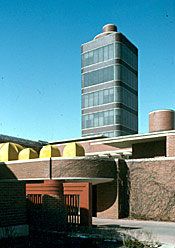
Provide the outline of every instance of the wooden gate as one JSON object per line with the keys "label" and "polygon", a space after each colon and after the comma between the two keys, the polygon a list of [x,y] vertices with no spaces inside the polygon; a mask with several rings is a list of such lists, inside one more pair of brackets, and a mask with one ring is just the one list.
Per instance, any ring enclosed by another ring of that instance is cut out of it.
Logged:
{"label": "wooden gate", "polygon": [[67,222],[70,224],[76,224],[74,225],[80,224],[80,196],[78,195],[64,195],[64,201],[67,211]]}

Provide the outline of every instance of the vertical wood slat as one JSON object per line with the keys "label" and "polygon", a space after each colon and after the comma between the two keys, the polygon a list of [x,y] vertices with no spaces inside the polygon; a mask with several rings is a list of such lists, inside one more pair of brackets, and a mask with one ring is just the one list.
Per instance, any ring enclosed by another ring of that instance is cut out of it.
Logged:
{"label": "vertical wood slat", "polygon": [[42,206],[42,194],[29,194],[26,196],[27,200],[27,204],[28,208],[41,208]]}
{"label": "vertical wood slat", "polygon": [[79,195],[64,195],[64,201],[67,208],[67,212],[68,216],[67,219],[69,224],[80,224],[80,212],[79,205],[80,207],[79,200]]}

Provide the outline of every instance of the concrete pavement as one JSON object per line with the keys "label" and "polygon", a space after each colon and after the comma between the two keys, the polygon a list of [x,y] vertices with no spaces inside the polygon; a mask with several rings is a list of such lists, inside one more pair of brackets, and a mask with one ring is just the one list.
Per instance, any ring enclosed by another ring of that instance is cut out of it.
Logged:
{"label": "concrete pavement", "polygon": [[103,226],[111,228],[117,228],[120,232],[134,237],[140,240],[155,241],[157,241],[163,244],[162,248],[168,247],[175,248],[175,223],[173,222],[168,222],[148,221],[133,220],[123,219],[116,220],[112,219],[106,219],[94,218],[93,216],[93,225]]}

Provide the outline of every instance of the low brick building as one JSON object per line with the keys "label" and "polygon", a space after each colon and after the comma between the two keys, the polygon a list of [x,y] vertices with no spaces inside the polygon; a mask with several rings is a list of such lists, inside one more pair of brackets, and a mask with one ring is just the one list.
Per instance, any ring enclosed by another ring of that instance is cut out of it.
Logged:
{"label": "low brick building", "polygon": [[[111,218],[116,219],[126,217],[145,219],[171,221],[175,221],[175,130],[159,130],[148,133],[108,138],[101,136],[87,137],[71,140],[58,141],[45,143],[28,141],[18,139],[18,144],[31,147],[39,151],[44,145],[49,144],[54,145],[58,147],[62,156],[64,147],[71,142],[77,142],[85,149],[85,155],[78,157],[56,157],[0,162],[0,230],[6,226],[13,226],[17,227],[27,234],[27,224],[34,225],[37,219],[36,216],[40,216],[40,220],[44,217],[43,221],[48,220],[47,225],[56,230],[61,222],[62,226],[68,221],[66,204],[70,205],[72,201],[77,202],[77,213],[80,217],[79,223],[83,225],[92,225],[92,216],[96,216],[100,218]],[[26,208],[27,201],[32,206],[37,204],[38,209],[32,209],[30,212],[30,220],[27,214]],[[13,137],[6,137],[5,141],[9,140],[13,141]],[[40,208],[42,205],[42,213]],[[45,222],[41,222],[41,226]],[[56,223],[55,227],[52,223]]]}
{"label": "low brick building", "polygon": [[[117,170],[117,200],[107,209],[105,209],[98,214],[99,217],[108,218],[132,217],[137,219],[145,219],[175,221],[175,165],[175,133],[174,129],[169,131],[158,131],[150,133],[121,137],[117,137],[110,140],[102,141],[103,145],[111,145],[119,149],[122,148],[132,147],[132,159],[115,159]],[[96,144],[100,145],[101,141]],[[119,214],[115,215],[114,216],[114,212]],[[104,189],[105,191],[105,186],[103,184]]]}

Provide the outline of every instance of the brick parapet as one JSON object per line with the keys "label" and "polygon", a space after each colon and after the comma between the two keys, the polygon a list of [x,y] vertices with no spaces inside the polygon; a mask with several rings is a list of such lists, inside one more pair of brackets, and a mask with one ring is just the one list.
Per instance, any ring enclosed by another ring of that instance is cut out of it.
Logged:
{"label": "brick parapet", "polygon": [[13,161],[0,164],[0,181],[25,180],[29,180],[34,181],[54,179],[61,180],[64,178],[99,178],[97,179],[104,178],[113,178],[115,173],[116,173],[115,162],[113,159],[109,158],[84,157],[78,157],[68,158],[58,157],[60,158],[42,159],[35,159],[24,161]]}
{"label": "brick parapet", "polygon": [[48,159],[34,159],[23,161],[25,160],[21,161],[15,160],[17,161],[1,162],[0,165],[0,181],[3,180],[14,180],[19,179],[23,180],[28,179],[32,180],[45,179],[50,179],[50,158]]}
{"label": "brick parapet", "polygon": [[70,177],[77,178],[106,178],[114,178],[116,173],[116,168],[114,159],[105,158],[81,157],[83,158],[57,159],[53,159],[52,162],[52,177],[53,179],[64,178],[72,178]]}

